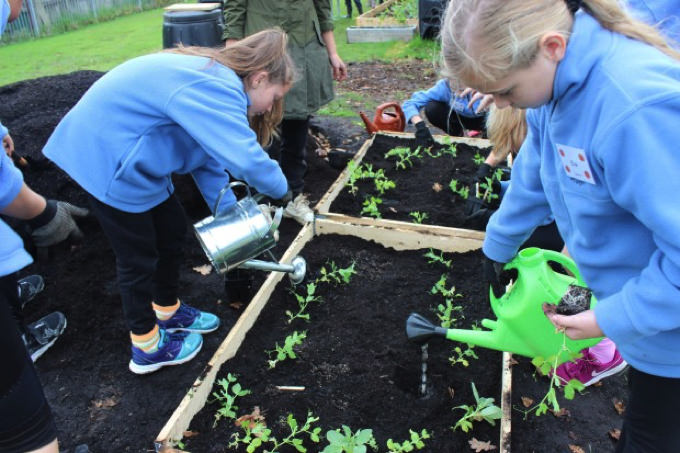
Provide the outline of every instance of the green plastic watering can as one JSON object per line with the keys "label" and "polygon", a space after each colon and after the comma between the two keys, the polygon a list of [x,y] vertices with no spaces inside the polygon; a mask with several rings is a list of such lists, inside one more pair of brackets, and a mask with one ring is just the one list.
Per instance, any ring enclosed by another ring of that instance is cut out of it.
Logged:
{"label": "green plastic watering can", "polygon": [[[543,302],[558,304],[570,284],[586,286],[573,260],[561,253],[537,248],[528,248],[520,251],[514,259],[505,265],[504,270],[516,269],[518,274],[517,279],[501,298],[496,298],[490,288],[490,297],[491,307],[498,320],[482,319],[482,326],[490,330],[448,329],[436,326],[423,317],[415,313],[410,315],[406,324],[407,335],[410,340],[423,343],[433,336],[443,336],[450,340],[476,345],[491,349],[509,352],[532,358],[539,357],[550,359],[557,355],[558,364],[571,360],[574,354],[599,342],[601,338],[578,340],[572,340],[557,331],[554,326],[545,315],[542,306]],[[573,277],[554,271],[548,262],[558,263],[574,275]],[[596,301],[592,295],[589,308],[594,308]],[[563,350],[563,344],[567,350]]]}

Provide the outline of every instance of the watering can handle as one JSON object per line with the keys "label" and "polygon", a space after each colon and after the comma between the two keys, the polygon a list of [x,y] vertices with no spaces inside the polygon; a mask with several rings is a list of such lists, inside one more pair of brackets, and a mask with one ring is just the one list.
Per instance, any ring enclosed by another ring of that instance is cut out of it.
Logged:
{"label": "watering can handle", "polygon": [[247,193],[248,197],[252,196],[251,195],[250,189],[248,185],[241,181],[233,181],[226,185],[220,192],[216,201],[213,211],[215,217],[219,216],[217,210],[218,209],[222,199],[227,190],[231,190],[233,187],[240,186],[245,186]]}
{"label": "watering can handle", "polygon": [[555,251],[549,250],[543,250],[543,255],[547,261],[548,260],[556,262],[566,267],[568,271],[572,273],[577,280],[579,284],[585,286],[585,282],[584,282],[578,269],[575,263],[572,259],[561,253]]}

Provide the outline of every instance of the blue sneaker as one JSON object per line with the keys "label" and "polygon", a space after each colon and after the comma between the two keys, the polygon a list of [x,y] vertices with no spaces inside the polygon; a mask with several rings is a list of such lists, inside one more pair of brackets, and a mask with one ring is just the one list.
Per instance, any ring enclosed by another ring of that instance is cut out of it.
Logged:
{"label": "blue sneaker", "polygon": [[140,374],[145,374],[153,372],[165,366],[181,364],[187,362],[195,357],[201,349],[203,342],[202,335],[195,333],[188,334],[180,333],[171,334],[162,329],[159,329],[160,339],[158,351],[151,353],[147,353],[132,345],[132,358],[129,363],[129,368],[133,373]]}
{"label": "blue sneaker", "polygon": [[210,313],[204,312],[190,306],[182,302],[179,308],[172,317],[163,321],[158,319],[157,323],[161,329],[165,329],[168,332],[184,331],[198,333],[208,333],[217,329],[220,325],[220,321],[218,317]]}

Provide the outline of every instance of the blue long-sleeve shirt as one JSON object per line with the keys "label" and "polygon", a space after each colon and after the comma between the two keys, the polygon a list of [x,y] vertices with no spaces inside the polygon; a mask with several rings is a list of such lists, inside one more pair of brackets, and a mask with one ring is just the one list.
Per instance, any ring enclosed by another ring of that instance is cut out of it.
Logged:
{"label": "blue long-sleeve shirt", "polygon": [[410,122],[412,117],[419,114],[419,112],[429,101],[437,101],[449,105],[449,116],[454,112],[462,116],[473,118],[485,116],[486,112],[476,113],[475,111],[478,107],[481,100],[476,101],[471,109],[468,106],[470,96],[461,97],[454,94],[451,90],[447,79],[440,79],[434,86],[427,90],[415,92],[412,97],[403,103],[402,106],[407,122]]}
{"label": "blue long-sleeve shirt", "polygon": [[[30,255],[25,251],[22,239],[4,222],[0,220],[0,276],[5,276],[17,271],[31,263],[33,261]],[[4,210],[17,196],[23,184],[23,178],[21,173],[15,166],[11,160],[4,151],[0,151],[0,211]]]}
{"label": "blue long-sleeve shirt", "polygon": [[[258,143],[247,119],[248,98],[242,80],[230,69],[207,58],[169,53],[158,53],[133,59],[115,68],[98,80],[58,125],[42,151],[94,197],[106,204],[127,212],[143,212],[163,202],[174,190],[170,175],[191,173],[211,210],[220,191],[230,181],[225,169],[235,178],[244,180],[260,192],[273,198],[280,198],[287,192],[287,182],[277,162],[271,159]],[[234,195],[229,190],[222,200],[222,208],[234,203]]]}
{"label": "blue long-sleeve shirt", "polygon": [[680,3],[676,0],[623,0],[623,3],[631,14],[638,19],[651,25],[656,26],[663,35],[669,39],[669,44],[677,50],[680,49]]}
{"label": "blue long-sleeve shirt", "polygon": [[[538,224],[552,212],[567,247],[587,283],[599,300],[595,310],[596,321],[606,336],[612,339],[625,359],[638,370],[660,376],[680,378],[680,212],[677,208],[677,195],[680,191],[680,162],[677,151],[680,135],[680,63],[645,44],[605,30],[588,14],[580,12],[576,16],[564,59],[557,65],[551,102],[527,113],[528,134],[514,164],[511,182],[499,209],[489,222],[483,247],[485,254],[496,261],[507,262],[515,255],[519,246]],[[582,168],[587,161],[588,167],[581,176],[595,183],[585,182],[569,175],[572,165]],[[575,161],[562,160],[559,154],[569,147],[578,151]]]}

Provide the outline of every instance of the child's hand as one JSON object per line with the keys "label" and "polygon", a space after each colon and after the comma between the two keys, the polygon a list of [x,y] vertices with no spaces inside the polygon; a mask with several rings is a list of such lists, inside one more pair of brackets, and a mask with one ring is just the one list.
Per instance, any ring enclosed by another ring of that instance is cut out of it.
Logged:
{"label": "child's hand", "polygon": [[568,337],[575,340],[601,337],[605,335],[597,324],[593,310],[587,310],[572,316],[561,315],[548,311],[543,310],[548,318],[558,330],[564,331]]}

